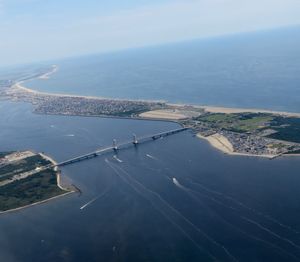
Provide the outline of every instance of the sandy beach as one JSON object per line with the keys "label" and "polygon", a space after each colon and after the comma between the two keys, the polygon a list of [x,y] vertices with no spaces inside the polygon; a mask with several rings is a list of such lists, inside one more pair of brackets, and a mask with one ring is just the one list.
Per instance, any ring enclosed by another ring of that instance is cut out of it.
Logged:
{"label": "sandy beach", "polygon": [[52,70],[44,74],[37,78],[42,79],[46,80],[49,79],[51,75],[55,73],[58,69],[58,66],[57,65],[53,65],[52,68]]}
{"label": "sandy beach", "polygon": [[218,133],[210,136],[205,137],[198,133],[197,136],[199,138],[204,139],[209,142],[210,145],[224,153],[229,155],[242,156],[260,157],[269,158],[273,158],[277,156],[275,155],[260,155],[250,154],[244,153],[234,152],[233,146],[226,137],[225,137]]}
{"label": "sandy beach", "polygon": [[[91,99],[105,100],[126,101],[154,102],[166,103],[167,106],[176,107],[189,107],[191,106],[197,109],[202,109],[207,112],[214,113],[224,113],[228,114],[233,113],[243,113],[247,112],[254,113],[267,113],[280,115],[284,116],[295,117],[300,117],[300,112],[296,113],[292,112],[277,111],[261,109],[245,108],[238,108],[222,107],[214,106],[198,105],[180,104],[168,103],[163,100],[154,100],[132,99],[126,99],[112,98],[96,96],[89,96],[68,94],[56,93],[43,92],[31,89],[23,85],[25,81],[21,81],[14,84],[11,88],[11,90],[16,92],[21,91],[30,93],[34,95],[43,95],[61,97],[69,97]],[[143,113],[139,116],[146,118],[153,119],[179,120],[188,117],[180,112],[176,112],[176,108],[172,113],[170,109],[167,113],[166,110],[155,110]],[[58,71],[58,66],[54,65],[53,66],[52,70],[37,78],[46,80],[50,78],[51,75]]]}
{"label": "sandy beach", "polygon": [[223,113],[227,114],[234,113],[243,113],[247,112],[252,113],[267,113],[280,115],[294,117],[300,117],[300,113],[286,112],[280,111],[276,111],[260,109],[234,108],[207,106],[199,106],[199,108],[201,108],[205,110],[206,112],[215,113]]}
{"label": "sandy beach", "polygon": [[[57,185],[61,190],[69,192],[76,192],[74,191],[69,189],[63,186],[61,180],[61,175],[60,171],[59,171],[57,166],[53,169],[57,172],[56,179],[57,177]],[[55,160],[48,156],[42,153],[39,153],[42,157],[50,162],[54,165],[57,165],[57,163]]]}
{"label": "sandy beach", "polygon": [[140,114],[139,116],[143,118],[158,119],[175,120],[185,119],[187,116],[175,110],[152,110],[154,111],[150,111]]}

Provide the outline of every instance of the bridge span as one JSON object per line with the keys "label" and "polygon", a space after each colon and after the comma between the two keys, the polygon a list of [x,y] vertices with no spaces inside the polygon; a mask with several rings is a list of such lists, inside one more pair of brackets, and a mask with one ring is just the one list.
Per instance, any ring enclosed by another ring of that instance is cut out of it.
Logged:
{"label": "bridge span", "polygon": [[94,158],[108,152],[111,152],[119,150],[133,144],[136,145],[149,141],[154,140],[171,135],[187,130],[189,128],[179,128],[172,130],[163,132],[138,138],[137,138],[135,134],[133,136],[133,140],[124,142],[119,144],[117,142],[114,138],[113,143],[113,145],[111,146],[96,150],[92,152],[85,154],[79,156],[62,162],[55,164],[57,165],[52,165],[52,167],[56,167],[69,165],[74,163],[83,161],[89,159]]}

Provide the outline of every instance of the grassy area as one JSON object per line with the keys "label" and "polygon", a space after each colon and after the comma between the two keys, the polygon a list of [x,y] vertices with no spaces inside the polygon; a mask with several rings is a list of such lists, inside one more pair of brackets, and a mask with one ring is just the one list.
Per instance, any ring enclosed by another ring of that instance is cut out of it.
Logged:
{"label": "grassy area", "polygon": [[22,180],[16,181],[5,186],[0,187],[0,211],[4,211],[21,207],[44,200],[48,199],[55,196],[66,193],[57,186],[56,179],[56,175],[54,170],[48,170],[36,174],[26,178]]}
{"label": "grassy area", "polygon": [[271,123],[272,130],[273,129],[277,131],[278,132],[267,136],[274,139],[275,139],[293,142],[300,143],[300,118],[284,117],[276,117]]}
{"label": "grassy area", "polygon": [[294,154],[300,154],[300,150],[296,150],[294,151],[290,151],[284,154],[287,154],[285,155]]}
{"label": "grassy area", "polygon": [[[13,182],[0,187],[0,211],[4,211],[21,207],[34,203],[45,200],[58,195],[65,193],[65,191],[61,190],[57,185],[56,175],[56,171],[53,169],[49,169],[35,174],[23,179],[19,180]],[[17,174],[23,173],[29,171],[34,170],[38,167],[44,166],[49,164],[50,162],[46,160],[39,155],[35,155],[18,161],[16,161],[0,167],[0,181],[6,180]],[[10,153],[0,153],[2,158]]]}
{"label": "grassy area", "polygon": [[242,113],[230,114],[216,113],[214,114],[210,114],[201,116],[197,118],[197,120],[209,123],[213,126],[212,127],[220,128],[236,132],[240,132],[242,133],[255,131],[256,130],[265,128],[268,123],[274,119],[273,115],[261,113]]}
{"label": "grassy area", "polygon": [[34,155],[36,156],[29,157],[23,160],[19,161],[0,167],[0,182],[9,178],[17,174],[33,170],[37,167],[43,166],[51,163],[47,160],[46,160],[39,155]]}

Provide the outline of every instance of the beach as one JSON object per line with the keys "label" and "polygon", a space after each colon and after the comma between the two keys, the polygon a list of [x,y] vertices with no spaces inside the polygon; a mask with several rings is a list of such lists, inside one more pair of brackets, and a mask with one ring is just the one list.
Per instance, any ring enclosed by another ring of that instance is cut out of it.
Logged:
{"label": "beach", "polygon": [[272,159],[273,158],[277,157],[277,155],[266,155],[268,154],[260,155],[235,152],[233,148],[233,146],[226,137],[218,133],[208,136],[207,137],[203,136],[199,133],[198,132],[197,137],[205,140],[208,141],[211,146],[226,154],[230,155],[241,156],[261,157],[268,158]]}
{"label": "beach", "polygon": [[300,117],[300,113],[286,112],[281,111],[277,111],[261,109],[242,108],[237,108],[223,107],[205,106],[199,106],[199,108],[201,108],[210,113],[223,113],[227,114],[236,113],[267,113],[280,115],[284,116],[295,117]]}
{"label": "beach", "polygon": [[143,118],[158,119],[174,120],[178,120],[186,118],[187,116],[182,113],[177,111],[178,110],[152,110],[154,111],[150,111],[140,114],[139,116]]}

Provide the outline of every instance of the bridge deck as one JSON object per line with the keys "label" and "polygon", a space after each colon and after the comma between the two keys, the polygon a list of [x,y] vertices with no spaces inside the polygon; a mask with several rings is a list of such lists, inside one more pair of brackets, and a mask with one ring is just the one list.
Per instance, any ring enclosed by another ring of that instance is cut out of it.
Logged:
{"label": "bridge deck", "polygon": [[[115,150],[115,146],[111,146],[104,148],[73,158],[56,164],[51,167],[60,166],[64,166],[68,165],[88,159],[96,157],[106,152],[109,152]],[[137,140],[139,144],[147,141],[151,139],[155,140],[156,139],[167,136],[171,135],[187,130],[187,128],[178,128],[180,129],[176,129],[147,136],[142,136],[144,137],[137,138]],[[125,147],[131,144],[133,144],[133,141],[127,141],[120,144],[118,144],[118,149]]]}

